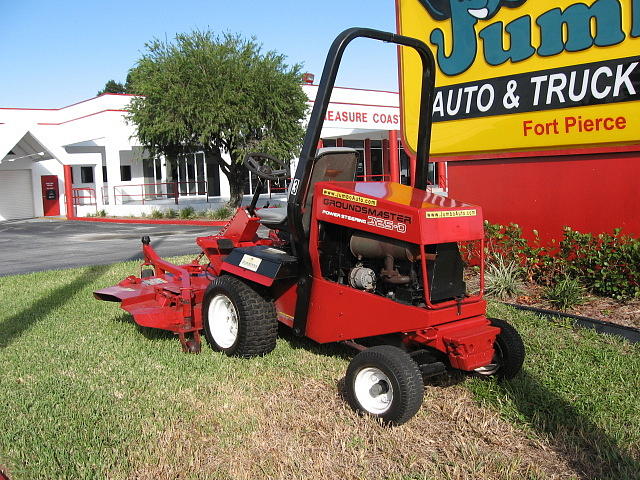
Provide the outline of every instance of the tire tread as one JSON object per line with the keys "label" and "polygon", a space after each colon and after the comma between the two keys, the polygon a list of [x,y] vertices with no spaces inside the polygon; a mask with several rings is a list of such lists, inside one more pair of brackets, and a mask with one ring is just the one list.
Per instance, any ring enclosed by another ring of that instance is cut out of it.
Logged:
{"label": "tire tread", "polygon": [[224,351],[229,355],[243,357],[252,357],[265,355],[273,350],[276,345],[278,324],[273,303],[262,296],[253,288],[240,279],[229,275],[223,275],[213,280],[207,290],[203,304],[203,318],[205,325],[205,335],[211,346],[215,346],[208,329],[206,318],[209,303],[215,292],[219,292],[228,296],[236,306],[239,319],[239,323],[246,322],[245,329],[240,324],[238,333],[239,337],[237,343],[228,351]]}

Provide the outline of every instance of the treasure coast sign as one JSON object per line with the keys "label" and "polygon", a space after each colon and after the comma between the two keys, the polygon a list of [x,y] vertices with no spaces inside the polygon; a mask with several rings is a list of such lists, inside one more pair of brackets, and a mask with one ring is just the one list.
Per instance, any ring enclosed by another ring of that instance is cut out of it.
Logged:
{"label": "treasure coast sign", "polygon": [[[640,138],[640,0],[586,0],[582,2],[561,0],[396,0],[398,33],[420,39],[430,46],[436,59],[436,88],[433,107],[432,153],[436,155],[470,154],[484,152],[637,143]],[[421,65],[418,55],[403,46],[400,56],[401,78],[402,128],[406,146],[415,152],[417,136],[417,107],[419,102]]]}

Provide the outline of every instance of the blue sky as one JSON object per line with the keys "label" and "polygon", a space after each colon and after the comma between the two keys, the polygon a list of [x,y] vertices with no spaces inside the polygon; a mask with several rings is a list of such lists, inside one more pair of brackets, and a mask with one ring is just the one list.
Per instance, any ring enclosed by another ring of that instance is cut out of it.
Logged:
{"label": "blue sky", "polygon": [[[170,39],[177,33],[200,29],[235,32],[248,36],[255,35],[268,51],[273,49],[286,55],[291,63],[300,62],[319,79],[327,50],[334,37],[345,28],[359,26],[395,31],[395,0],[260,1],[256,0],[101,0],[0,0],[0,16],[5,27],[0,45],[0,107],[57,108],[95,96],[109,78],[124,82],[128,69],[133,66],[144,50],[144,43],[154,38]],[[397,91],[397,65],[394,47],[370,40],[356,40],[345,55],[337,85]]]}

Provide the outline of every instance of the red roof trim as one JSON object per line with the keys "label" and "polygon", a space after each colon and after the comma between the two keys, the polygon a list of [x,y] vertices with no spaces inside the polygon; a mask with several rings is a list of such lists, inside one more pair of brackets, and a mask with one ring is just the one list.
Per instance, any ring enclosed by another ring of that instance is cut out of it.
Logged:
{"label": "red roof trim", "polygon": [[104,93],[104,94],[94,97],[77,102],[60,108],[30,108],[8,107],[0,107],[0,110],[8,110],[31,111],[57,111],[61,110],[84,103],[107,95],[120,96],[128,96],[133,97],[141,95],[126,94],[112,93]]}
{"label": "red roof trim", "polygon": [[[368,89],[360,88],[344,87],[334,86],[334,89],[342,89],[349,90],[366,91],[373,92],[388,93],[398,95],[398,92],[384,90]],[[306,86],[305,85],[317,87],[320,86],[317,84],[302,84],[302,86]]]}
{"label": "red roof trim", "polygon": [[100,111],[89,114],[79,117],[64,121],[65,122],[53,123],[38,123],[38,125],[45,125],[49,126],[54,125],[60,125],[64,124],[85,118],[99,114],[107,112],[128,112],[128,110],[118,109],[107,109]]}

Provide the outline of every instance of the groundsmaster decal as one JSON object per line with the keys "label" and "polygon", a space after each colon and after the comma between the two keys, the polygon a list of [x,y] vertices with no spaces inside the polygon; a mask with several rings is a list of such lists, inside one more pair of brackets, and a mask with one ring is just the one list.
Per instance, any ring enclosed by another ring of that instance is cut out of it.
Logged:
{"label": "groundsmaster decal", "polygon": [[[570,146],[636,142],[640,137],[640,0],[464,0],[397,0],[398,33],[421,39],[433,50],[437,68],[433,107],[432,154],[443,155]],[[403,137],[408,148],[415,151],[417,136],[416,130],[421,68],[419,57],[408,49],[401,48],[401,92]]]}

